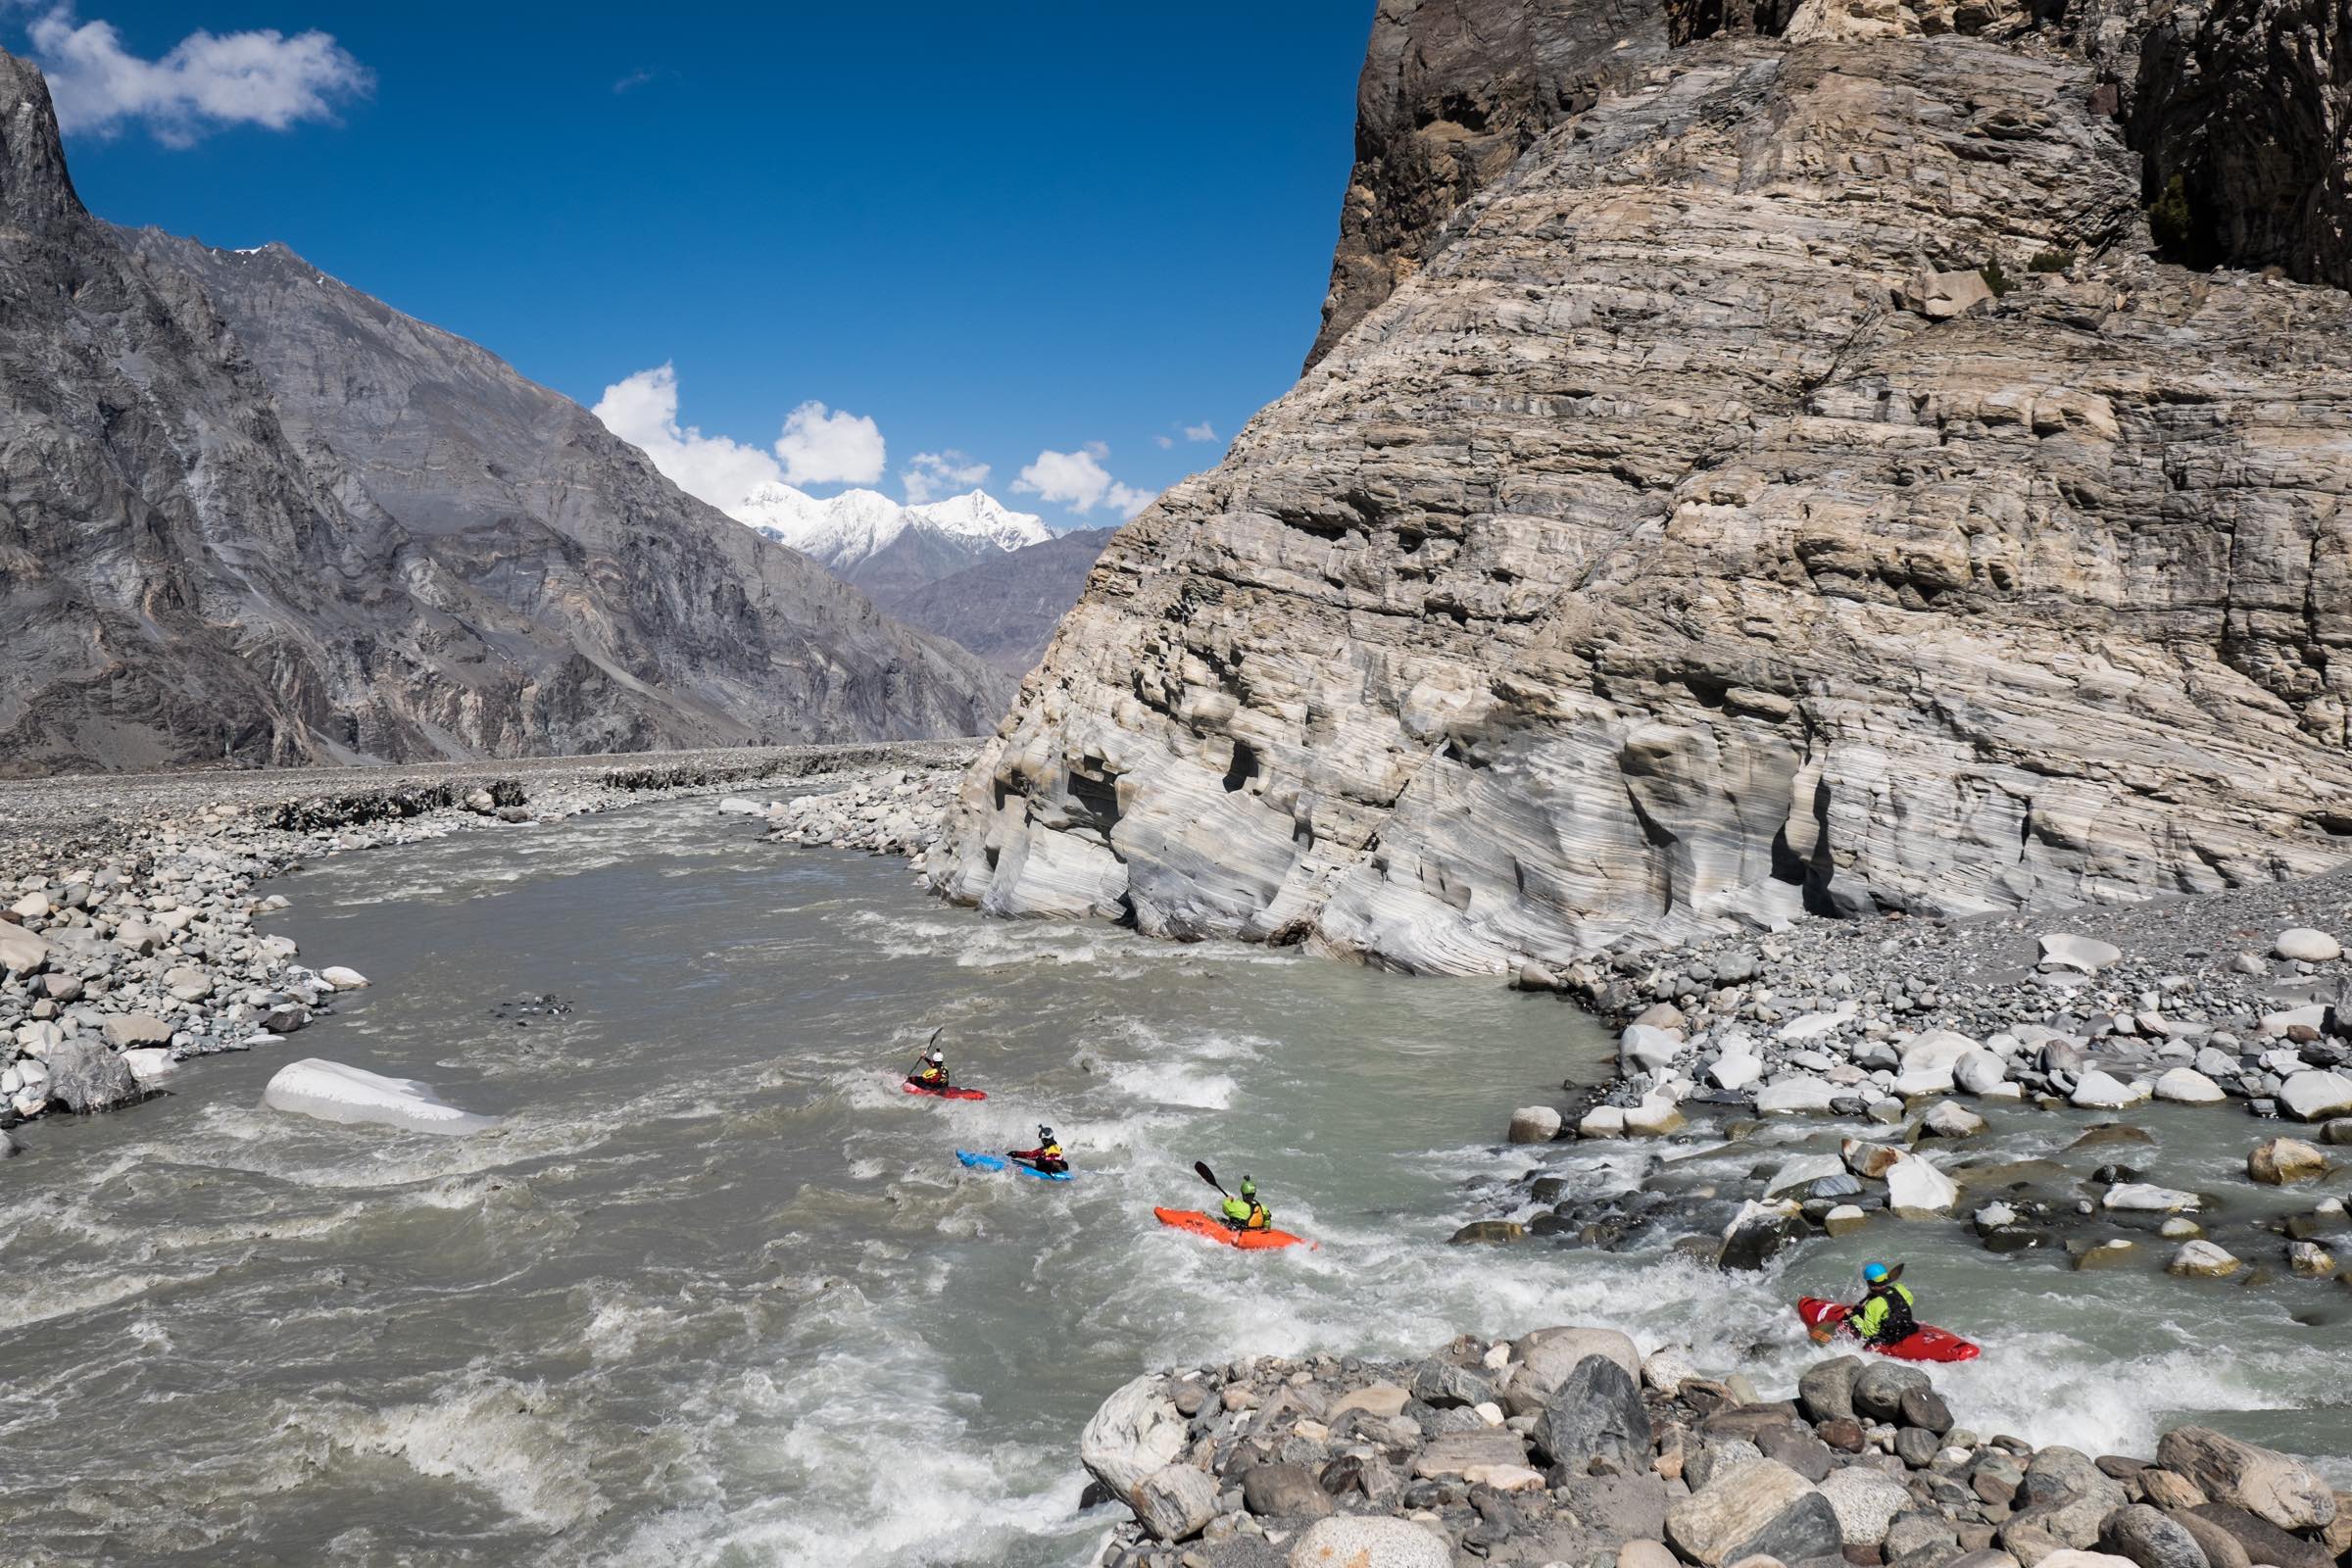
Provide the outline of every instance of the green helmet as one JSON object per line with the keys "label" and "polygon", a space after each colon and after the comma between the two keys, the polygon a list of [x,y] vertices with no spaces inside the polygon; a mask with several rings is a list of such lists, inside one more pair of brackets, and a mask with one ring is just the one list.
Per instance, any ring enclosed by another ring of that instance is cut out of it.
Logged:
{"label": "green helmet", "polygon": [[1252,1177],[1245,1176],[1240,1185],[1240,1194],[1246,1198],[1256,1197],[1257,1189]]}

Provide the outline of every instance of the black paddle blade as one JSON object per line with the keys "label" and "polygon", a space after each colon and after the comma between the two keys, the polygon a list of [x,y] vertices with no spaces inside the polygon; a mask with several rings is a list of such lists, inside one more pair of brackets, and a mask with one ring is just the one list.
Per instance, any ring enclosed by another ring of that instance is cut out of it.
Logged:
{"label": "black paddle blade", "polygon": [[1195,1161],[1194,1170],[1202,1180],[1222,1193],[1226,1191],[1204,1161]]}

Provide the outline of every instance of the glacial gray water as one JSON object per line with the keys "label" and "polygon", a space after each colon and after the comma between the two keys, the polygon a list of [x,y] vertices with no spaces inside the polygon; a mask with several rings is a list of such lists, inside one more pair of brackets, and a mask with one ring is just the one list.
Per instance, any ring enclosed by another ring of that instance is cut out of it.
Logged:
{"label": "glacial gray water", "polygon": [[[777,848],[697,801],[336,858],[273,884],[295,902],[277,923],[315,963],[351,962],[375,982],[290,1044],[189,1068],[172,1097],[91,1122],[44,1121],[0,1182],[0,1533],[37,1560],[124,1563],[1082,1565],[1111,1518],[1080,1514],[1075,1434],[1102,1396],[1148,1366],[1258,1352],[1413,1352],[1457,1333],[1601,1320],[1785,1388],[1811,1353],[1787,1306],[1798,1289],[1840,1290],[1874,1237],[1822,1247],[1763,1275],[1725,1278],[1671,1257],[1444,1245],[1482,1205],[1473,1186],[1543,1164],[1585,1181],[1631,1175],[1654,1151],[1494,1150],[1509,1109],[1602,1069],[1608,1041],[1572,1008],[1486,984],[1414,981],[1257,948],[1157,945],[1103,926],[992,923],[928,901],[895,861]],[[2328,1455],[2352,1451],[2337,1287],[2207,1288],[1984,1256],[1948,1225],[1904,1233],[1928,1316],[1987,1340],[1987,1359],[1942,1378],[1965,1421],[2043,1441],[2144,1451],[2175,1413],[2219,1411],[2231,1431]],[[431,1083],[457,1104],[509,1117],[498,1131],[461,1141],[320,1123],[257,1108],[270,1071],[311,1054]],[[1193,1159],[1258,1177],[1282,1223],[1322,1248],[1247,1255],[1155,1225],[1151,1205],[1205,1206]],[[2210,1187],[2249,1140],[2242,1117],[2160,1116],[2150,1174]],[[1027,1145],[1041,1119],[1056,1127],[1082,1173],[1067,1187],[963,1171],[952,1152]],[[934,1025],[986,1103],[942,1104],[902,1096],[897,1077]],[[1789,1126],[1694,1167],[1726,1182],[1818,1132]],[[552,991],[577,1010],[522,1027],[492,1016],[500,1002]],[[2060,1118],[2025,1117],[1995,1138],[2022,1155],[2073,1136]]]}

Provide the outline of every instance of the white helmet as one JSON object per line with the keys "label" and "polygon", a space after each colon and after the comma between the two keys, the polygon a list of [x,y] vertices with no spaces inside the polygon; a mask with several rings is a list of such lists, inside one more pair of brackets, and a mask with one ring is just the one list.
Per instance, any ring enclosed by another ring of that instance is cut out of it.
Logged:
{"label": "white helmet", "polygon": [[944,1054],[940,1049],[934,1048],[929,1052],[927,1059],[933,1064],[944,1063]]}

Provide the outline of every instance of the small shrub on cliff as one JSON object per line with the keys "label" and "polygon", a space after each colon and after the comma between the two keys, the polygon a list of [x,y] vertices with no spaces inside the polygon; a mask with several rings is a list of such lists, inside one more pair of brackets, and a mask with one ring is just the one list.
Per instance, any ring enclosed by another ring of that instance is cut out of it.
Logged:
{"label": "small shrub on cliff", "polygon": [[2146,209],[2152,236],[2160,250],[2169,254],[2184,254],[2191,249],[2195,231],[2192,213],[2182,176],[2176,172],[2171,177],[2160,196]]}
{"label": "small shrub on cliff", "polygon": [[2000,266],[1999,260],[1995,257],[1979,270],[1981,276],[1995,298],[2003,297],[2014,286]]}
{"label": "small shrub on cliff", "polygon": [[2073,250],[2042,250],[2032,257],[2029,264],[2031,270],[2037,273],[2057,273],[2066,271],[2074,263],[2076,254]]}

